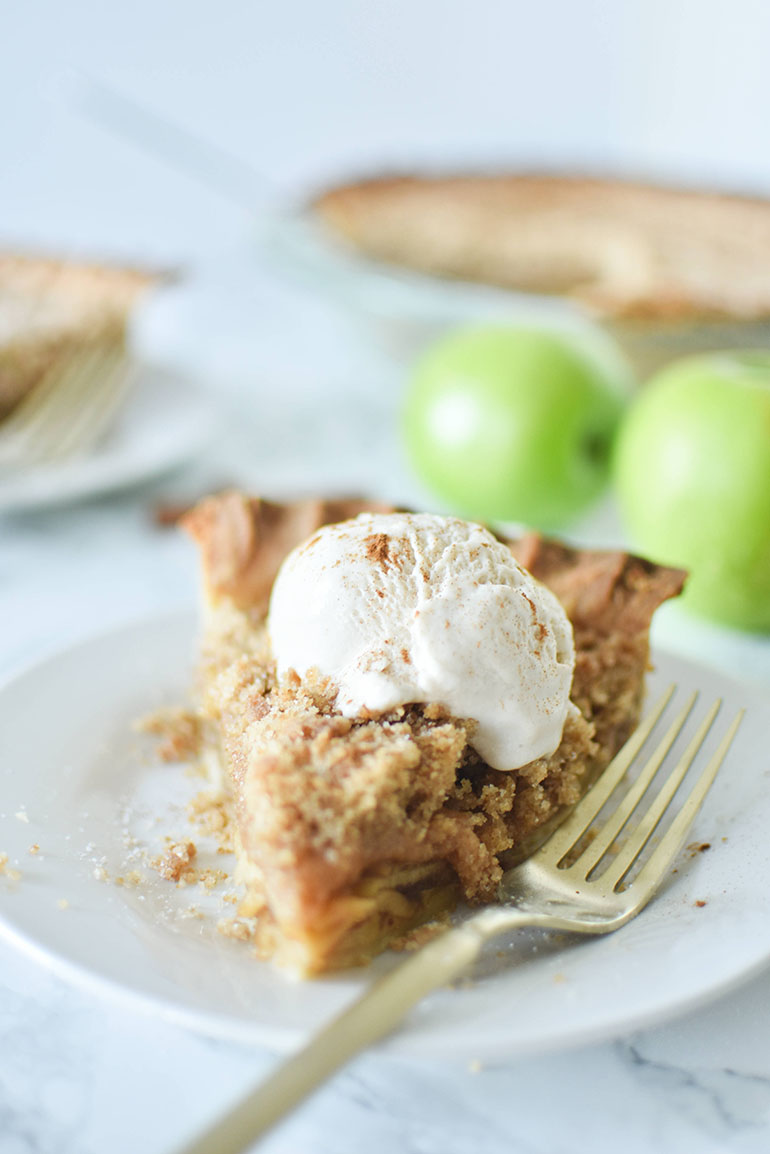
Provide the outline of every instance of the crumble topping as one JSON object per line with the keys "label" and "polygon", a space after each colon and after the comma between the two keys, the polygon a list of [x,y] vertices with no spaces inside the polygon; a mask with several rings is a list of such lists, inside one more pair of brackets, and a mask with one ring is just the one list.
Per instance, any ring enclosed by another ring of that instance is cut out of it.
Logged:
{"label": "crumble topping", "polygon": [[[131,870],[123,874],[116,876],[114,884],[119,887],[136,888],[140,886],[144,880],[142,874],[137,870]],[[94,873],[96,877],[97,872],[95,869]],[[96,880],[101,880],[98,876]]]}
{"label": "crumble topping", "polygon": [[185,843],[175,843],[171,845],[164,856],[153,860],[152,865],[160,875],[168,880],[176,882],[192,880],[196,880],[196,876],[191,867],[197,853],[197,847],[193,842],[189,841]]}
{"label": "crumble topping", "polygon": [[217,930],[224,937],[243,942],[249,942],[254,941],[256,932],[256,920],[252,918],[236,917],[220,919],[217,925]]}
{"label": "crumble topping", "polygon": [[160,738],[155,749],[162,761],[173,762],[184,761],[196,755],[200,751],[201,739],[200,719],[196,713],[184,708],[166,708],[157,711],[141,719],[137,724],[138,731],[150,734]]}

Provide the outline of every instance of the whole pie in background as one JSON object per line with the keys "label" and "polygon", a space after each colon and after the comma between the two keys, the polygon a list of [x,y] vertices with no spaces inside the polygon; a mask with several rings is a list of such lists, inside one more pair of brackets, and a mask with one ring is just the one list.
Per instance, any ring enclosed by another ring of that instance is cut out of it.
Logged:
{"label": "whole pie in background", "polygon": [[770,202],[759,198],[598,178],[504,172],[495,174],[411,175],[366,179],[329,188],[314,200],[313,210],[328,234],[366,257],[435,276],[488,284],[522,292],[562,296],[605,324],[618,337],[644,372],[681,351],[722,348],[734,344],[767,345],[770,329]]}

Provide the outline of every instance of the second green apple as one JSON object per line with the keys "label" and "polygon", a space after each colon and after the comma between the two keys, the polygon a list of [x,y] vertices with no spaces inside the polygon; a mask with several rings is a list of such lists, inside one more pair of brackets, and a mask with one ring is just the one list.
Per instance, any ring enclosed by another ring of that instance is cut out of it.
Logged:
{"label": "second green apple", "polygon": [[420,479],[455,512],[482,520],[519,521],[544,530],[564,527],[595,500],[607,483],[612,442],[626,400],[628,381],[623,365],[576,334],[538,328],[495,325],[461,330],[443,339],[422,357],[408,385],[404,413],[404,431],[408,454]]}

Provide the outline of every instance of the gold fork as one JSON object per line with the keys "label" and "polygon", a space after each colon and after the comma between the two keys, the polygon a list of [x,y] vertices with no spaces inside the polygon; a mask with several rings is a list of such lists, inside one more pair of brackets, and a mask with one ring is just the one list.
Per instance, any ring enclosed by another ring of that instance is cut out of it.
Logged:
{"label": "gold fork", "polygon": [[[428,993],[455,979],[477,958],[485,941],[511,929],[529,926],[601,935],[619,929],[643,909],[662,884],[735,736],[744,711],[738,713],[680,805],[671,805],[712,726],[722,702],[715,701],[653,799],[620,845],[616,847],[690,715],[698,694],[693,694],[671,724],[616,807],[594,827],[595,822],[626,778],[673,696],[675,687],[670,687],[584,797],[546,843],[528,859],[505,874],[500,892],[501,904],[484,909],[441,935],[376,983],[223,1118],[195,1140],[179,1149],[176,1154],[238,1154],[259,1138],[354,1055],[391,1032],[409,1010]],[[673,813],[672,821],[633,877],[628,877],[662,820]]]}
{"label": "gold fork", "polygon": [[115,337],[106,337],[93,340],[57,358],[38,383],[0,425],[0,468],[21,469],[64,460],[90,448],[112,419],[133,381],[135,370],[126,353],[123,340]]}

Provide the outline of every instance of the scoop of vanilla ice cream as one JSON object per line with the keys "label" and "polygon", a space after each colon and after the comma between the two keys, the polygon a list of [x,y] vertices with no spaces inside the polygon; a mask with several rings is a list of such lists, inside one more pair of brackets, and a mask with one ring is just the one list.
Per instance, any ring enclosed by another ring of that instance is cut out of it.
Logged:
{"label": "scoop of vanilla ice cream", "polygon": [[500,770],[514,769],[554,751],[560,742],[568,708],[574,661],[572,630],[565,612],[553,594],[516,563],[508,549],[483,527],[457,519],[425,514],[363,514],[353,520],[324,527],[287,557],[274,583],[267,624],[280,679],[293,669],[301,676],[314,668],[338,687],[337,708],[351,718],[364,708],[376,713],[409,703],[439,703],[457,716],[478,722],[471,743],[488,764]]}

